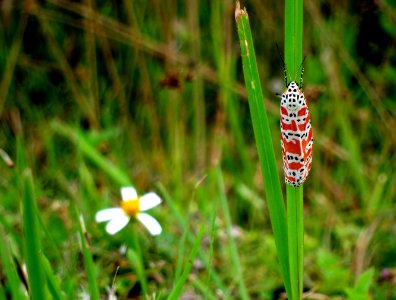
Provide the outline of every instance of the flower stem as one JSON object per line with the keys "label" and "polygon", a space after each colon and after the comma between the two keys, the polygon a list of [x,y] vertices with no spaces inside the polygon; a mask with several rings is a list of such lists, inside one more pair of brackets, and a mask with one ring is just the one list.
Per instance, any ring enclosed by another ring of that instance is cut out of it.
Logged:
{"label": "flower stem", "polygon": [[136,228],[136,222],[135,222],[129,226],[129,230],[124,230],[124,237],[127,242],[128,246],[127,257],[130,263],[135,270],[142,289],[143,295],[148,295],[148,284],[146,272],[144,265],[143,256],[141,248],[140,240],[139,235]]}

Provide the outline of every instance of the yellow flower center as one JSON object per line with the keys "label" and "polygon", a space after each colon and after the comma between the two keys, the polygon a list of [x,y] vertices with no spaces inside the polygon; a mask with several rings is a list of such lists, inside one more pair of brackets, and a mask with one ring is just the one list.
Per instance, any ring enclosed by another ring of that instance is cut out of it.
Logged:
{"label": "yellow flower center", "polygon": [[139,197],[135,199],[121,201],[121,207],[122,209],[127,215],[132,216],[136,216],[136,215],[140,210],[140,204],[139,206],[140,197]]}

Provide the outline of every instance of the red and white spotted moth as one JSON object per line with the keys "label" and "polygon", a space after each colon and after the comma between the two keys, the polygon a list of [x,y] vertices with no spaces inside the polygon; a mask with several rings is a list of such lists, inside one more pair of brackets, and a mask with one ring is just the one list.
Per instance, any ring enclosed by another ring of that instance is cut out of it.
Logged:
{"label": "red and white spotted moth", "polygon": [[302,90],[302,82],[303,68],[301,68],[300,86],[296,81],[292,81],[287,85],[287,73],[285,68],[285,79],[286,89],[281,97],[280,115],[281,141],[285,182],[295,187],[299,186],[304,183],[311,168],[312,163],[313,135],[309,112],[306,99]]}

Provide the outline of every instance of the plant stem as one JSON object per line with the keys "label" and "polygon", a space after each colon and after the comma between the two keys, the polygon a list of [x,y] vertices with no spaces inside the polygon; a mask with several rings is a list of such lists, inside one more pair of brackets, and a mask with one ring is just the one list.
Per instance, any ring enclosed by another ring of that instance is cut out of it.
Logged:
{"label": "plant stem", "polygon": [[223,178],[220,167],[218,165],[216,168],[216,174],[219,191],[220,197],[220,203],[222,207],[226,229],[229,245],[230,256],[232,264],[231,264],[234,268],[235,279],[238,284],[239,291],[239,295],[242,300],[246,300],[250,299],[246,286],[243,279],[243,271],[241,265],[236,243],[233,237],[232,230],[232,226],[231,215],[228,204],[228,201],[226,197]]}
{"label": "plant stem", "polygon": [[187,264],[186,262],[185,267],[181,275],[175,284],[170,294],[167,299],[170,300],[174,300],[179,299],[179,297],[191,271],[195,259],[196,259],[202,238],[205,232],[203,227],[202,226],[199,230],[198,234],[194,241],[191,251],[188,257]]}
{"label": "plant stem", "polygon": [[289,252],[290,271],[292,295],[292,299],[302,299],[303,279],[303,187],[302,185],[296,188],[286,184],[287,200],[287,212]]}
{"label": "plant stem", "polygon": [[[288,240],[290,270],[292,297],[293,300],[302,299],[303,285],[303,196],[303,185],[296,188],[286,184],[287,198]],[[285,0],[285,61],[288,72],[289,79],[296,81],[298,78],[302,62],[302,41],[303,19],[303,0]]]}
{"label": "plant stem", "polygon": [[78,223],[77,221],[81,245],[83,255],[86,274],[88,281],[88,286],[90,295],[90,299],[95,300],[99,300],[100,298],[99,290],[97,280],[97,275],[96,275],[94,263],[91,251],[90,250],[87,239],[87,234],[84,221],[82,215],[80,215]]}
{"label": "plant stem", "polygon": [[148,288],[148,283],[147,276],[144,264],[143,254],[141,248],[139,236],[137,231],[136,224],[132,224],[129,231],[125,230],[124,233],[124,238],[128,245],[127,256],[132,266],[135,268],[138,279],[142,288],[143,295],[147,296],[149,291]]}
{"label": "plant stem", "polygon": [[297,80],[298,72],[302,62],[302,41],[303,19],[303,0],[285,0],[285,62],[287,67],[289,78],[292,80]]}

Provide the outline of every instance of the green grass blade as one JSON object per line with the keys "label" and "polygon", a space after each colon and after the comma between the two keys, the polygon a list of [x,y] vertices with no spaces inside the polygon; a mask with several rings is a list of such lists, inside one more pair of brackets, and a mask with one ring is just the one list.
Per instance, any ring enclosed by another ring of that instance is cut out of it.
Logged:
{"label": "green grass blade", "polygon": [[85,96],[83,92],[72,68],[70,65],[61,45],[58,43],[55,32],[54,28],[42,14],[40,14],[40,7],[35,11],[39,14],[36,14],[38,20],[47,43],[48,48],[51,52],[64,76],[68,85],[69,90],[72,92],[73,96],[72,98],[75,100],[81,111],[89,121],[90,125],[94,127],[98,127],[97,119],[95,113],[94,104],[91,98]]}
{"label": "green grass blade", "polygon": [[[6,295],[4,288],[5,287],[0,286],[0,300],[7,300]],[[19,299],[26,299],[28,298],[24,298],[20,297],[22,298],[16,298]]]}
{"label": "green grass blade", "polygon": [[231,216],[225,192],[223,179],[220,167],[218,165],[216,168],[216,176],[220,197],[220,201],[224,215],[225,224],[228,238],[230,255],[232,263],[233,271],[235,275],[235,280],[238,284],[239,291],[241,299],[250,299],[244,282],[243,274],[238,253],[237,246],[233,238],[232,231],[232,225]]}
{"label": "green grass blade", "polygon": [[[205,286],[209,287],[210,286],[211,278],[214,266],[213,267],[214,247],[214,243],[216,235],[216,215],[217,209],[215,201],[213,204],[213,214],[211,224],[210,239],[209,252],[209,256],[208,260],[209,264],[209,269],[206,271],[208,272],[207,279],[207,285]],[[205,299],[210,298],[210,291],[208,291],[205,295]]]}
{"label": "green grass blade", "polygon": [[119,168],[113,164],[107,159],[97,150],[76,130],[68,126],[67,126],[55,121],[51,123],[52,129],[59,134],[67,138],[76,145],[83,155],[85,157],[93,163],[104,171],[110,178],[116,182],[121,186],[126,186],[132,184],[127,174]]}
{"label": "green grass blade", "polygon": [[286,213],[279,179],[277,170],[275,157],[269,125],[264,104],[259,76],[249,22],[247,13],[245,9],[241,10],[237,1],[236,19],[240,44],[244,75],[248,96],[250,110],[260,163],[265,187],[267,204],[269,211],[272,226],[279,260],[287,294],[290,295],[291,290],[290,285],[287,232]]}
{"label": "green grass blade", "polygon": [[295,188],[289,185],[286,185],[287,197],[287,206],[288,228],[289,255],[290,271],[292,294],[293,299],[302,299],[303,283],[303,196],[303,188],[302,186]]}
{"label": "green grass blade", "polygon": [[192,283],[194,287],[198,290],[204,295],[204,299],[215,300],[219,299],[219,298],[210,288],[210,286],[201,281],[199,278],[195,278],[193,282]]}
{"label": "green grass blade", "polygon": [[[177,221],[181,228],[188,228],[188,223],[186,217],[181,213],[179,209],[175,204],[175,202],[162,184],[159,182],[157,186],[166,203],[171,211],[171,213]],[[215,286],[223,293],[225,298],[228,299],[231,297],[228,290],[225,286],[219,274],[216,270],[212,268],[211,263],[201,248],[199,248],[199,254],[198,252],[200,258],[203,262],[208,270],[212,270],[211,273],[211,278]],[[187,232],[187,239],[191,242],[195,240],[193,233],[189,229]]]}
{"label": "green grass blade", "polygon": [[84,259],[84,263],[89,286],[90,299],[96,300],[100,299],[98,286],[97,285],[97,280],[92,255],[89,248],[88,247],[86,239],[86,232],[84,222],[81,216],[80,219],[78,223],[78,227],[80,238],[83,255]]}
{"label": "green grass blade", "polygon": [[0,226],[0,252],[1,262],[4,269],[4,272],[7,278],[7,284],[10,292],[13,299],[27,299],[23,292],[22,287],[21,281],[18,276],[16,267],[12,257],[11,252],[9,248],[9,241],[6,235],[2,226]]}
{"label": "green grass blade", "polygon": [[64,298],[62,292],[60,283],[58,278],[56,277],[48,260],[43,254],[41,257],[42,260],[41,263],[43,267],[44,272],[47,279],[48,287],[48,289],[52,297],[52,299],[59,300],[65,299]]}
{"label": "green grass blade", "polygon": [[146,271],[144,265],[142,252],[138,233],[136,228],[133,223],[129,231],[125,230],[123,231],[124,239],[128,243],[129,248],[127,252],[127,257],[132,266],[135,268],[139,281],[141,285],[143,294],[148,296],[148,283]]}
{"label": "green grass blade", "polygon": [[195,259],[197,255],[204,232],[204,228],[202,227],[201,227],[197,236],[195,239],[192,249],[188,257],[188,259],[184,269],[179,279],[175,284],[174,288],[173,288],[171,293],[168,298],[168,300],[172,300],[179,299],[179,296],[181,293],[193,265]]}
{"label": "green grass blade", "polygon": [[186,249],[186,245],[188,229],[186,227],[180,240],[180,241],[178,249],[178,257],[175,272],[175,277],[174,281],[176,282],[180,277],[182,272],[183,262]]}
{"label": "green grass blade", "polygon": [[78,277],[73,277],[75,278],[70,278],[67,283],[67,287],[65,288],[65,292],[67,296],[66,298],[69,299],[77,299],[76,293],[78,285]]}
{"label": "green grass blade", "polygon": [[289,77],[289,80],[298,80],[300,75],[299,73],[302,60],[302,43],[303,21],[303,0],[285,0],[285,61]]}
{"label": "green grass blade", "polygon": [[7,54],[7,59],[5,69],[2,70],[2,79],[0,82],[0,116],[2,115],[4,106],[15,72],[21,50],[23,42],[23,35],[26,27],[28,16],[24,15],[19,19],[19,23],[15,38]]}
{"label": "green grass blade", "polygon": [[[288,228],[290,275],[291,279],[292,299],[302,299],[303,283],[303,231],[303,185],[297,188],[287,185],[287,206]],[[300,75],[302,60],[302,43],[303,21],[303,0],[285,0],[285,61],[288,72],[289,80],[297,81]]]}
{"label": "green grass blade", "polygon": [[298,299],[297,294],[298,296],[298,252],[296,251],[297,247],[297,201],[294,188],[287,185],[286,189],[288,194],[286,195],[287,201],[288,235],[289,258],[289,262],[291,283],[292,295],[292,299]]}
{"label": "green grass blade", "polygon": [[22,177],[23,205],[23,222],[24,244],[28,277],[29,292],[32,300],[43,300],[47,299],[46,287],[46,283],[41,262],[42,249],[39,231],[38,230],[38,223],[36,215],[36,205],[34,193],[33,182],[31,171],[28,169],[23,172]]}
{"label": "green grass blade", "polygon": [[303,193],[303,186],[302,186],[297,189],[297,222],[298,230],[297,228],[298,240],[297,248],[298,254],[298,266],[299,286],[299,294],[302,300],[303,289],[304,269],[304,216]]}
{"label": "green grass blade", "polygon": [[16,149],[17,155],[17,169],[20,175],[26,169],[27,165],[26,158],[24,150],[23,137],[20,135],[18,135],[16,139],[17,151]]}

